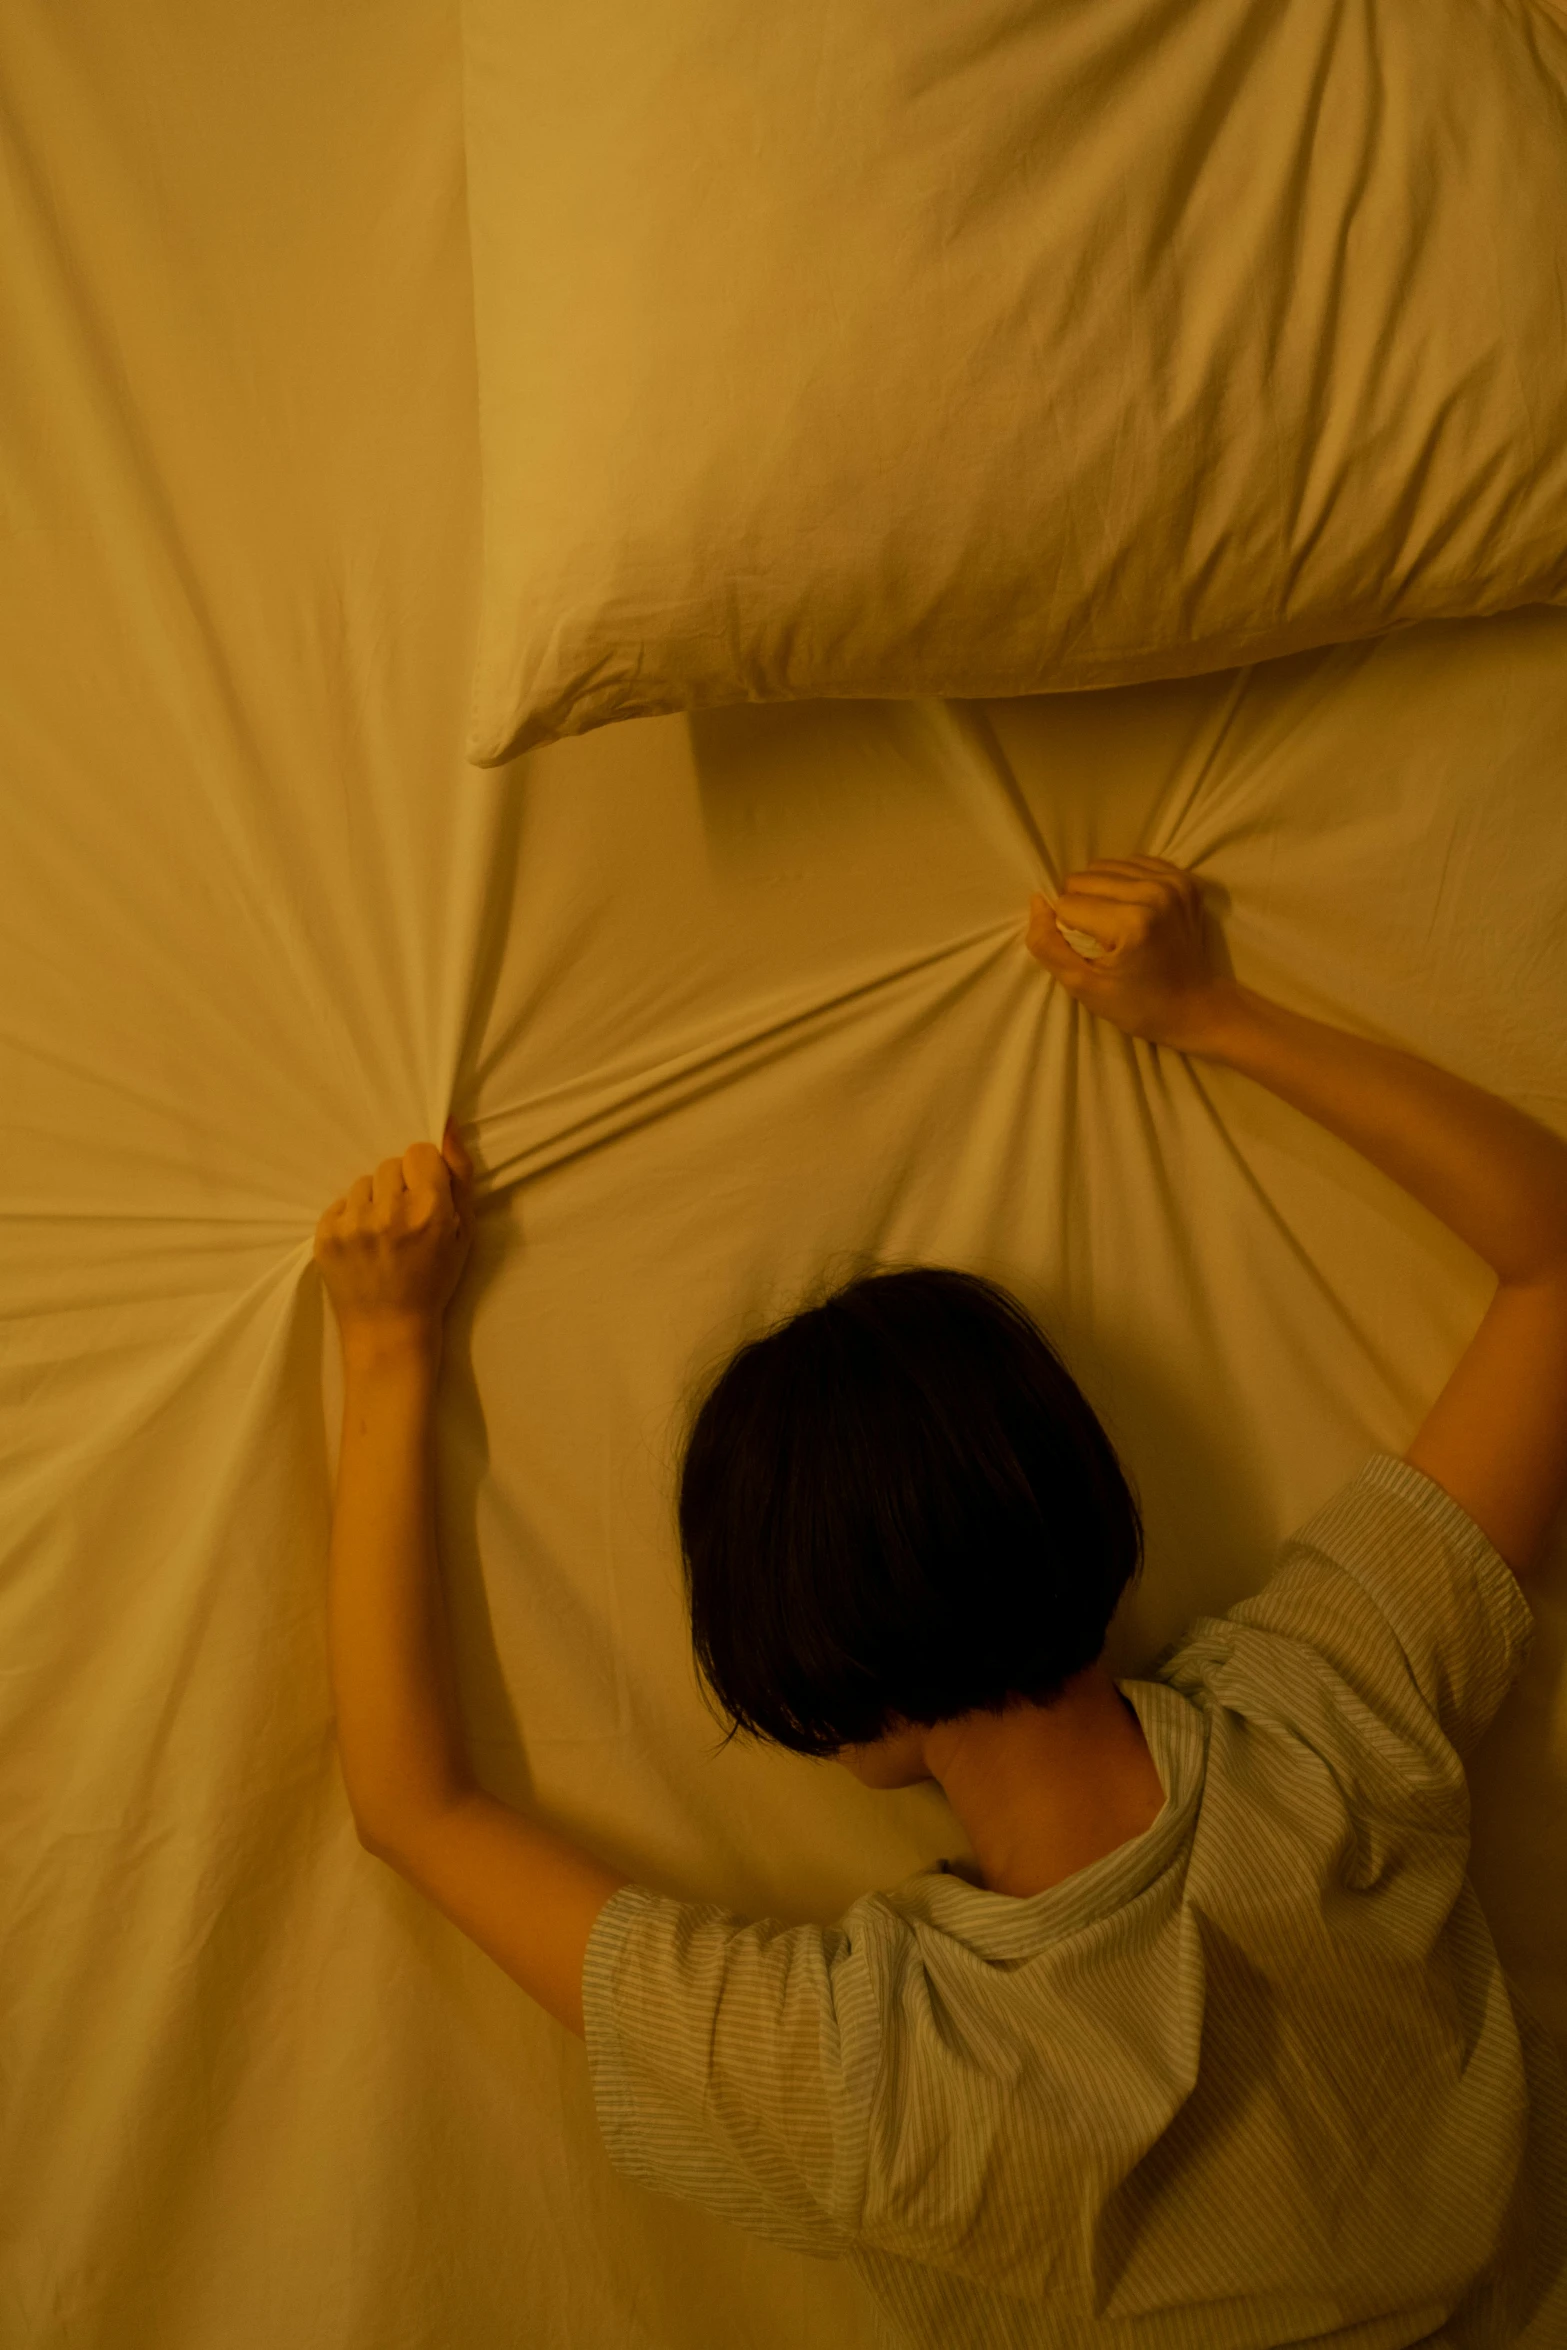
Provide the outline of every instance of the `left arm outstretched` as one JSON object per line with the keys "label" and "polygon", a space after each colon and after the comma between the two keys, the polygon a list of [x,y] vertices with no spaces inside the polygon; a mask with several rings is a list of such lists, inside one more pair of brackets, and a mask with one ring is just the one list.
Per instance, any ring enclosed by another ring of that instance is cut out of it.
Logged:
{"label": "left arm outstretched", "polygon": [[341,1766],[362,1845],[415,1884],[557,2019],[582,2037],[581,1970],[589,1933],[606,1899],[628,1879],[486,1793],[473,1776],[463,1740],[435,1540],[433,1424],[445,1309],[465,1265],[472,1229],[471,1167],[453,1123],[440,1150],[422,1143],[358,1181],[319,1221],[314,1252],[339,1321],[344,1363],[344,1415],[329,1564],[329,1644]]}

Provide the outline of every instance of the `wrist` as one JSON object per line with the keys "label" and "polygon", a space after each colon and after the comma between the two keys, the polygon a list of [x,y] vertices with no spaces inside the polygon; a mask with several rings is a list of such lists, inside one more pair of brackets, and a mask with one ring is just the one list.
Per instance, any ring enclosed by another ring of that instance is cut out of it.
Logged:
{"label": "wrist", "polygon": [[439,1370],[442,1348],[442,1321],[424,1315],[382,1315],[353,1319],[340,1324],[345,1380],[354,1384],[388,1377],[434,1377]]}
{"label": "wrist", "polygon": [[1246,1024],[1251,1008],[1247,990],[1231,977],[1213,978],[1183,1022],[1179,1034],[1169,1040],[1182,1054],[1223,1060],[1236,1033]]}

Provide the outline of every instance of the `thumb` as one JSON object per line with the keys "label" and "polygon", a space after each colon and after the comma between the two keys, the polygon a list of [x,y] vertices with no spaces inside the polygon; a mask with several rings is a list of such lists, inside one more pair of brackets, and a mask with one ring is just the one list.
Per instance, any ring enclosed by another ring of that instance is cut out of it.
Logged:
{"label": "thumb", "polygon": [[1059,900],[1054,904],[1041,892],[1031,900],[1029,927],[1024,941],[1035,959],[1070,988],[1075,986],[1089,966],[1106,951],[1104,941],[1059,920]]}
{"label": "thumb", "polygon": [[465,1187],[471,1185],[473,1174],[472,1164],[454,1118],[449,1115],[443,1134],[442,1155],[456,1180]]}

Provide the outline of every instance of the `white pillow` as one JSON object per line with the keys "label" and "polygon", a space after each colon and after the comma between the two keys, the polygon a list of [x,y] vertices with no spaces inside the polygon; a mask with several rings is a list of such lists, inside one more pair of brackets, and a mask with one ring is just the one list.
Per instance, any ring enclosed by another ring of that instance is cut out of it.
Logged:
{"label": "white pillow", "polygon": [[1567,597],[1567,27],[1530,0],[597,0],[464,0],[467,133],[482,424],[485,578],[468,755],[480,763],[618,718],[746,699],[1013,694],[1198,672],[1415,622]]}

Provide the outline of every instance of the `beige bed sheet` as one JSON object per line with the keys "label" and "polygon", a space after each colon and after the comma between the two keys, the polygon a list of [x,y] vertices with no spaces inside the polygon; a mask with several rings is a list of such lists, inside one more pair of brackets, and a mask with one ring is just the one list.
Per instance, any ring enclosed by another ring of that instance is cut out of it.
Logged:
{"label": "beige bed sheet", "polygon": [[[474,402],[455,30],[449,5],[50,8],[27,0],[4,12],[0,420],[0,1272],[4,1565],[0,1583],[0,2342],[60,2350],[858,2350],[874,2318],[849,2272],[784,2253],[617,2178],[599,2145],[583,2048],[354,1839],[333,1744],[323,1604],[337,1364],[309,1247],[318,1209],[356,1172],[457,1112],[474,1124],[487,1195],[442,1399],[442,1548],[471,1746],[481,1776],[647,1883],[762,1916],[832,1919],[859,1893],[965,1847],[937,1789],[876,1796],[831,1766],[716,1743],[691,1673],[669,1512],[673,1416],[685,1383],[820,1269],[865,1251],[974,1266],[1013,1283],[1054,1329],[1137,1474],[1151,1531],[1148,1575],[1112,1634],[1112,1668],[1133,1673],[1187,1621],[1260,1587],[1275,1543],[1375,1446],[1403,1445],[1483,1309],[1485,1269],[1355,1156],[1248,1084],[1097,1028],[1055,992],[1019,944],[1027,893],[1094,854],[1149,849],[1196,866],[1213,886],[1237,971],[1288,1001],[1437,1056],[1567,1130],[1567,615],[1527,613],[1172,686],[1016,704],[800,705],[626,724],[483,775],[461,759],[477,575]],[[1509,1973],[1567,2050],[1567,1590],[1559,1551],[1535,1583],[1536,1653],[1474,1765],[1475,1880]]]}

